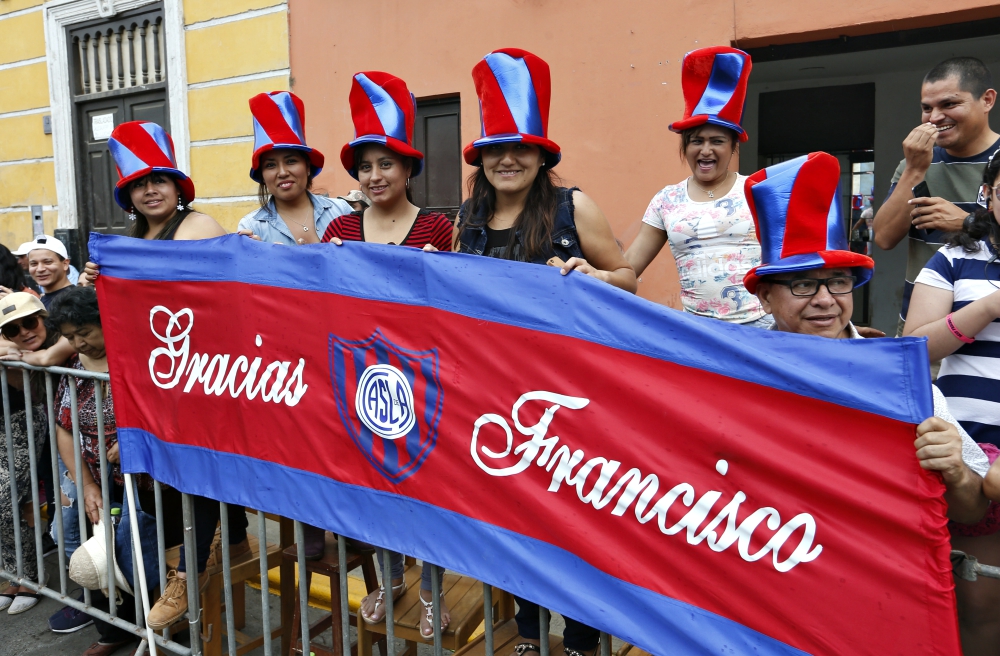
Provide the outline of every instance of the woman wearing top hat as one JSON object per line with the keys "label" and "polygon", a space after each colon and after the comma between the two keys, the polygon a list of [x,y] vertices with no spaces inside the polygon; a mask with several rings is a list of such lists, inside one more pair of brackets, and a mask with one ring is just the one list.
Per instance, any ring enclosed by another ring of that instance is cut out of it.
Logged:
{"label": "woman wearing top hat", "polygon": [[421,248],[429,244],[438,250],[451,250],[452,224],[445,214],[419,208],[412,203],[409,180],[421,173],[424,154],[412,147],[415,116],[415,102],[404,81],[388,73],[369,71],[355,74],[349,98],[356,137],[344,146],[341,153],[341,162],[350,175],[359,181],[361,196],[370,200],[370,206],[337,218],[328,227],[323,237],[324,242],[363,241],[386,244],[397,244]]}
{"label": "woman wearing top hat", "polygon": [[668,241],[678,270],[683,308],[690,313],[745,325],[767,327],[771,322],[757,298],[746,291],[741,282],[747,271],[760,263],[760,248],[744,193],[744,177],[728,169],[740,142],[748,140],[741,122],[751,62],[749,55],[734,48],[719,46],[695,50],[686,54],[682,66],[682,85],[685,102],[684,119],[670,124],[669,129],[681,135],[680,153],[692,172],[691,176],[677,184],[667,186],[653,197],[645,213],[639,234],[626,253],[626,258],[640,276]]}
{"label": "woman wearing top hat", "polygon": [[483,137],[464,148],[465,161],[478,168],[469,180],[470,196],[460,211],[457,229],[458,247],[461,252],[541,264],[550,263],[560,266],[564,276],[574,269],[634,293],[636,286],[635,273],[623,256],[609,224],[599,207],[579,189],[556,186],[560,179],[551,170],[561,159],[560,147],[547,137],[550,90],[549,67],[542,59],[521,49],[500,49],[487,55],[473,68],[473,77],[480,103]]}
{"label": "woman wearing top hat", "polygon": [[[578,189],[557,186],[558,179],[551,169],[560,162],[560,147],[547,137],[550,90],[549,66],[539,57],[520,49],[500,49],[489,54],[473,68],[473,77],[480,103],[483,136],[464,149],[465,162],[478,167],[470,179],[471,195],[460,211],[456,235],[462,252],[538,264],[552,263],[560,266],[564,275],[576,270],[633,293],[636,288],[635,274],[622,254],[606,218],[596,204]],[[516,618],[519,637],[514,653],[539,652],[540,631],[539,605],[518,597]],[[599,631],[567,617],[563,643],[567,656],[593,653],[599,644]]]}
{"label": "woman wearing top hat", "polygon": [[307,146],[305,138],[305,106],[295,94],[284,91],[257,94],[249,102],[253,123],[255,144],[249,176],[259,184],[260,209],[252,211],[239,221],[238,232],[264,241],[290,245],[318,243],[326,228],[335,217],[352,212],[352,208],[346,201],[316,196],[310,192],[314,178],[323,168],[325,157],[319,150]]}
{"label": "woman wearing top hat", "polygon": [[[412,202],[408,181],[422,171],[424,154],[412,147],[416,103],[403,80],[385,72],[365,71],[354,75],[349,99],[356,136],[341,150],[341,163],[350,175],[359,181],[362,195],[370,200],[370,206],[336,218],[326,229],[322,241],[340,245],[347,241],[357,241],[422,248],[428,245],[435,250],[451,250],[452,224],[446,215],[417,207]],[[422,637],[431,641],[434,635],[431,566],[424,562],[421,581],[420,600],[425,610],[421,617],[420,630]],[[366,623],[375,624],[385,620],[385,588],[384,583],[378,591],[363,598],[359,614]],[[392,574],[391,587],[394,600],[405,592],[404,563],[402,554],[388,552]],[[451,622],[443,593],[440,598],[441,627],[442,633]],[[380,564],[384,553],[379,551]]]}
{"label": "woman wearing top hat", "polygon": [[[211,217],[192,210],[189,205],[196,195],[192,179],[177,168],[172,139],[160,125],[144,121],[131,121],[117,126],[107,143],[120,177],[114,192],[115,200],[134,220],[130,236],[143,239],[174,240],[195,240],[223,236],[227,232]],[[146,624],[155,630],[161,630],[181,619],[187,611],[187,577],[184,550],[176,573],[172,571],[162,586],[163,594],[149,612]],[[211,547],[219,514],[219,502],[195,496],[195,528],[200,586],[206,585],[213,555]],[[230,505],[230,537],[233,559],[250,554],[245,530],[248,523],[243,507]],[[85,267],[89,285],[99,274],[99,267],[89,261]]]}

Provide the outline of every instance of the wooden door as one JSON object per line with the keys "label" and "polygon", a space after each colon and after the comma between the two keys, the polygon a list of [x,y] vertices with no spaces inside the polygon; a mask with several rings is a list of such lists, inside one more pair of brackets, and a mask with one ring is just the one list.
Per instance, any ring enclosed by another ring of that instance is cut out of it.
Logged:
{"label": "wooden door", "polygon": [[415,147],[424,154],[424,169],[421,175],[410,181],[414,205],[446,213],[453,217],[457,214],[462,198],[462,164],[460,124],[460,103],[458,97],[445,99],[418,100],[414,136]]}
{"label": "wooden door", "polygon": [[131,226],[126,213],[115,202],[113,194],[115,184],[118,180],[117,172],[107,144],[110,128],[132,120],[142,120],[151,121],[165,127],[169,125],[169,119],[165,88],[123,94],[113,93],[108,97],[80,102],[77,106],[77,127],[76,134],[79,156],[78,195],[81,218],[80,224],[87,232],[94,231],[111,234],[127,234]]}

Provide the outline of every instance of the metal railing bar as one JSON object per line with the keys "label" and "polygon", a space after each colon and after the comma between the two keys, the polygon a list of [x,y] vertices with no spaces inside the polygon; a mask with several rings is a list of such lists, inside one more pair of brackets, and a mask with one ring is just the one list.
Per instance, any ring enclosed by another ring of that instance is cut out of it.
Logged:
{"label": "metal railing bar", "polygon": [[102,503],[102,514],[106,543],[109,557],[107,558],[109,611],[113,617],[117,617],[117,610],[115,588],[116,587],[114,550],[115,540],[111,511],[110,492],[111,479],[110,474],[110,465],[107,459],[107,447],[104,426],[103,403],[103,392],[100,384],[94,386],[97,421]]}
{"label": "metal railing bar", "polygon": [[[29,580],[19,577],[13,576],[0,569],[0,578],[4,578],[16,585],[28,588],[34,592],[55,600],[63,604],[77,609],[95,618],[132,633],[138,638],[146,638],[146,632],[135,625],[77,600],[68,595],[63,595],[49,588],[40,586]],[[156,643],[165,649],[179,656],[191,656],[193,653],[191,649],[165,639],[156,634],[155,638]]]}
{"label": "metal railing bar", "polygon": [[539,606],[540,634],[539,644],[540,650],[540,656],[549,656],[550,652],[549,635],[550,614],[547,608]]}
{"label": "metal railing bar", "polygon": [[[75,382],[71,379],[66,383],[70,391],[71,405],[71,421],[74,461],[75,482],[77,489],[77,499],[79,530],[81,543],[86,540],[87,517],[85,507],[82,476],[83,467],[82,454],[79,426],[79,417],[78,390]],[[91,593],[89,589],[84,588],[84,604],[91,606]]]}
{"label": "metal railing bar", "polygon": [[45,377],[46,398],[49,430],[50,450],[53,479],[53,494],[57,505],[54,512],[58,549],[58,558],[60,585],[61,594],[67,594],[68,585],[67,566],[65,552],[65,546],[64,525],[62,511],[62,482],[59,467],[60,456],[58,448],[58,437],[56,427],[54,388],[51,374],[46,372]]}
{"label": "metal railing bar", "polygon": [[0,368],[13,368],[32,371],[47,372],[59,375],[68,375],[72,377],[100,380],[109,382],[110,378],[108,372],[95,372],[84,370],[56,366],[44,367],[32,365],[19,361],[3,361]]}
{"label": "metal railing bar", "polygon": [[138,588],[136,597],[141,598],[142,608],[137,607],[137,619],[142,617],[142,625],[145,629],[147,643],[150,647],[152,656],[156,656],[156,636],[152,629],[147,626],[145,619],[148,615],[150,608],[147,583],[145,576],[144,557],[141,547],[135,502],[136,492],[131,474],[125,474],[124,483],[126,491],[126,498],[132,519],[130,523],[131,532],[133,561],[133,588]]}
{"label": "metal railing bar", "polygon": [[308,613],[309,581],[306,563],[305,550],[304,530],[301,522],[295,520],[293,524],[295,541],[297,546],[297,553],[299,594],[302,654],[308,654],[310,650],[310,635]]}
{"label": "metal railing bar", "polygon": [[5,368],[0,368],[0,386],[2,386],[2,398],[5,421],[5,436],[8,462],[9,482],[13,517],[16,565],[16,573],[19,578],[23,577],[23,558],[21,536],[20,507],[17,487],[15,458],[11,423],[10,401],[8,393],[8,376]]}
{"label": "metal railing bar", "polygon": [[600,632],[600,652],[601,656],[611,656],[611,635],[605,632]]}
{"label": "metal railing bar", "polygon": [[202,651],[201,636],[201,624],[200,591],[197,553],[196,546],[196,535],[194,521],[193,498],[185,492],[182,496],[182,508],[184,531],[184,541],[185,563],[187,582],[186,589],[188,600],[188,612],[189,632],[192,656],[201,656]]}
{"label": "metal railing bar", "polygon": [[[159,482],[154,480],[154,505],[156,513],[157,550],[160,588],[163,588],[167,579],[167,573],[164,520],[163,509],[162,488]],[[163,638],[169,638],[169,629],[165,628],[162,632]]]}
{"label": "metal railing bar", "polygon": [[272,656],[272,633],[270,617],[270,586],[268,577],[266,527],[266,520],[263,511],[258,511],[258,535],[261,589],[262,617],[264,656]]}
{"label": "metal railing bar", "polygon": [[343,638],[341,644],[345,653],[350,651],[350,629],[348,587],[348,581],[346,543],[346,538],[342,535],[337,535],[338,548],[339,582],[339,588],[341,616],[341,629]]}
{"label": "metal railing bar", "polygon": [[435,656],[442,656],[441,615],[441,587],[442,581],[440,576],[441,570],[437,565],[429,564],[425,561],[422,565],[424,567],[430,567],[432,582],[432,620],[434,651]]}
{"label": "metal railing bar", "polygon": [[390,557],[390,553],[387,549],[381,548],[383,569],[382,576],[383,597],[386,609],[385,612],[386,634],[386,656],[395,656],[394,627],[394,598]]}
{"label": "metal railing bar", "polygon": [[235,620],[234,615],[230,548],[228,506],[225,502],[220,502],[220,510],[222,557],[223,589],[226,607],[226,620],[228,653],[232,655],[237,654]]}
{"label": "metal railing bar", "polygon": [[484,613],[484,624],[485,646],[487,656],[494,656],[494,627],[492,586],[488,583],[483,583]]}
{"label": "metal railing bar", "polygon": [[46,583],[45,570],[42,541],[41,503],[39,497],[39,485],[34,430],[34,416],[29,376],[28,371],[23,371],[23,379],[26,415],[26,433],[28,444],[31,489],[32,511],[34,523],[37,580],[40,585]]}

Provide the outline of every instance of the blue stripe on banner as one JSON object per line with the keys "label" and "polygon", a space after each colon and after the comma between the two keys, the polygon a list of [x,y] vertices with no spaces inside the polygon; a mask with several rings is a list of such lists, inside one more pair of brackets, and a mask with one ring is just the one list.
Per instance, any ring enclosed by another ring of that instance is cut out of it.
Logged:
{"label": "blue stripe on banner", "polygon": [[[433,308],[479,319],[571,337],[913,423],[919,423],[933,414],[925,339],[840,340],[759,330],[688,315],[640,298],[582,274],[561,275],[556,268],[455,253],[437,253],[352,241],[338,247],[327,244],[304,245],[293,249],[233,235],[198,241],[147,241],[92,232],[89,247],[91,256],[107,276],[132,280],[207,282],[233,282],[335,294],[349,297]],[[489,295],[454,294],[455,281],[473,281]]]}
{"label": "blue stripe on banner", "polygon": [[374,110],[380,121],[384,130],[384,134],[405,143],[409,143],[406,131],[406,119],[403,111],[396,103],[392,96],[377,84],[372,81],[363,74],[359,73],[355,77],[371,102]]}
{"label": "blue stripe on banner", "polygon": [[[756,654],[760,656],[799,656],[806,653],[723,617],[612,577],[561,548],[407,497],[338,482],[322,476],[247,457],[190,446],[165,443],[144,430],[119,427],[124,471],[148,471],[158,480],[185,492],[286,516],[366,542],[387,547],[481,580],[595,627],[615,631],[616,636],[656,653],[668,652],[680,656],[700,656],[707,653]],[[233,479],[264,482],[267,484],[239,486],[225,484]],[[659,621],[638,624],[633,617],[659,615]],[[496,566],[501,563],[519,563],[518,568]],[[293,491],[309,490],[308,496]],[[696,643],[687,636],[698,636]]]}
{"label": "blue stripe on banner", "polygon": [[517,127],[520,133],[545,137],[538,102],[530,72],[525,61],[520,58],[516,58],[504,53],[492,53],[486,55],[485,59],[496,79]]}
{"label": "blue stripe on banner", "polygon": [[708,83],[697,105],[692,112],[692,116],[705,115],[715,115],[722,111],[732,98],[740,79],[744,62],[743,57],[734,53],[720,53],[715,56]]}

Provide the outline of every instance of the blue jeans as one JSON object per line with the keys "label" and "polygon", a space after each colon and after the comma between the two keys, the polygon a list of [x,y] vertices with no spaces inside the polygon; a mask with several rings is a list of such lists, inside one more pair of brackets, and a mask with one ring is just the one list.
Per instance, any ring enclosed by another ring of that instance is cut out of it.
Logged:
{"label": "blue jeans", "polygon": [[[61,505],[61,497],[59,500],[63,526],[63,535],[65,551],[67,561],[81,544],[76,485],[70,477],[67,468],[59,457],[59,482],[62,493],[70,500],[70,505],[66,506]],[[58,545],[59,538],[57,525],[53,522],[50,527],[50,535]]]}
{"label": "blue jeans", "polygon": [[[402,579],[404,576],[404,558],[402,554],[396,552],[385,550],[389,555],[391,576],[392,579]],[[427,591],[432,591],[431,564],[424,562],[423,564],[421,578],[421,589]],[[384,568],[383,550],[377,550],[377,553],[380,569]],[[439,583],[443,582],[444,569],[439,567]],[[387,589],[391,588],[391,584]]]}

